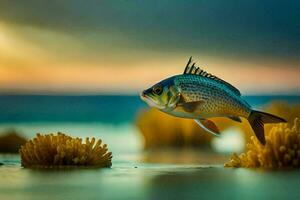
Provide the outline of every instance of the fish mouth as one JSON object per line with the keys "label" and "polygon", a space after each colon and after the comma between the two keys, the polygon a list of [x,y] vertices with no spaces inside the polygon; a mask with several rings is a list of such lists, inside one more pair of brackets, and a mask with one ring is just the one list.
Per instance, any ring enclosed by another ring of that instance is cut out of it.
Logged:
{"label": "fish mouth", "polygon": [[140,98],[144,101],[145,101],[150,98],[148,97],[147,97],[144,91],[140,93]]}
{"label": "fish mouth", "polygon": [[141,99],[142,98],[145,98],[146,96],[145,91],[142,91],[140,94]]}
{"label": "fish mouth", "polygon": [[151,99],[153,98],[151,98],[145,94],[144,90],[140,95],[140,98],[150,106],[149,104],[152,103],[150,104],[154,104],[153,100]]}

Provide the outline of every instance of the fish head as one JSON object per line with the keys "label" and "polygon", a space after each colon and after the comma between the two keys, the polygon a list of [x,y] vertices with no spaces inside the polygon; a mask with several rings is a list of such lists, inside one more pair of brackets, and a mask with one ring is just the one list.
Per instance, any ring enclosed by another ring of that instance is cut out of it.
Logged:
{"label": "fish head", "polygon": [[143,91],[140,96],[141,96],[141,99],[147,103],[150,107],[154,107],[161,110],[168,109],[170,105],[171,100],[174,95],[176,95],[174,92],[174,86],[175,88],[174,82],[174,78],[172,77],[167,79],[166,79],[157,83],[149,88]]}

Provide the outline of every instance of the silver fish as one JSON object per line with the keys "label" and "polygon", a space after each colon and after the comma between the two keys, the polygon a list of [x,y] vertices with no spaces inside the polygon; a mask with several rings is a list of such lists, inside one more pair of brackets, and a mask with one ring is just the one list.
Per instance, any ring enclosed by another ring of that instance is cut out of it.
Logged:
{"label": "silver fish", "polygon": [[195,66],[195,63],[192,64],[192,57],[190,57],[183,74],[172,76],[160,82],[145,90],[141,93],[141,97],[149,106],[154,107],[166,113],[177,117],[194,119],[197,123],[200,126],[208,132],[216,136],[220,134],[217,126],[208,118],[217,117],[226,117],[238,122],[242,122],[240,117],[247,119],[260,143],[264,145],[266,142],[264,132],[264,124],[269,123],[277,123],[286,122],[286,120],[277,116],[271,114],[253,110],[249,104],[242,98],[239,90],[227,82]]}

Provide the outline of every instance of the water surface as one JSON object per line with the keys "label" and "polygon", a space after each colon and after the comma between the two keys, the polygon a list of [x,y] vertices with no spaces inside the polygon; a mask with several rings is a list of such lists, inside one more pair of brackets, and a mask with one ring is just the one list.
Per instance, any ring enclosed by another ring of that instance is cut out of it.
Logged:
{"label": "water surface", "polygon": [[[136,199],[140,200],[153,199],[239,199],[299,199],[300,171],[295,170],[273,171],[242,169],[231,169],[223,168],[223,163],[227,161],[229,156],[212,152],[190,149],[166,149],[154,151],[143,151],[143,139],[134,125],[135,115],[138,110],[146,107],[144,103],[140,101],[138,96],[74,96],[0,95],[0,134],[12,128],[21,133],[28,138],[32,138],[37,132],[46,133],[61,131],[77,137],[93,137],[100,138],[109,145],[109,150],[113,152],[113,164],[111,169],[40,170],[22,169],[18,155],[0,155],[0,200],[20,200],[81,199]],[[276,97],[268,96],[250,96],[245,97],[250,104],[257,108],[273,100],[286,101],[291,103],[300,102],[300,98],[287,96]]]}

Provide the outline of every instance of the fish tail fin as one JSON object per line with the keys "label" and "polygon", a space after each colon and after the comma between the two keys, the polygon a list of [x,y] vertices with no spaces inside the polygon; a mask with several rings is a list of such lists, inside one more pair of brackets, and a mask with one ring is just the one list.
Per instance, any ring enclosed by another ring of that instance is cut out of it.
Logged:
{"label": "fish tail fin", "polygon": [[265,139],[264,128],[264,124],[271,123],[278,123],[287,122],[286,120],[282,118],[271,114],[258,111],[252,110],[248,118],[248,120],[257,138],[260,142],[261,144],[265,145],[266,141]]}

